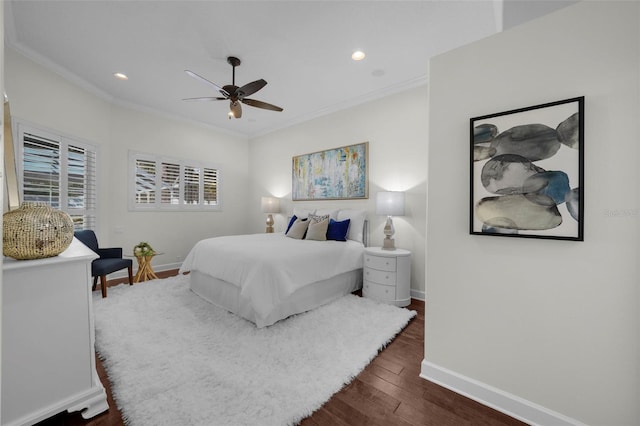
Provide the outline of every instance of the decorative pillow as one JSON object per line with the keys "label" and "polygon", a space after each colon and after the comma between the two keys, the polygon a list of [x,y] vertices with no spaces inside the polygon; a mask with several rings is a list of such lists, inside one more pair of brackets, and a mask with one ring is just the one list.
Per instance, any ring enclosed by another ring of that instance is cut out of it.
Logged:
{"label": "decorative pillow", "polygon": [[287,228],[285,232],[285,234],[287,234],[289,230],[295,221],[296,221],[297,217],[295,214],[291,217],[291,218],[288,224]]}
{"label": "decorative pillow", "polygon": [[313,214],[309,214],[308,218],[312,221],[319,222],[330,219],[330,215],[328,214],[323,215]]}
{"label": "decorative pillow", "polygon": [[346,241],[350,223],[350,218],[340,222],[330,219],[327,231],[326,238],[327,240]]}
{"label": "decorative pillow", "polygon": [[337,220],[337,216],[339,211],[338,209],[317,209],[314,214],[317,215],[323,216],[324,215],[329,215],[330,219],[332,219]]}
{"label": "decorative pillow", "polygon": [[358,210],[346,209],[338,211],[338,216],[337,220],[342,221],[346,219],[350,219],[351,221],[347,235],[347,239],[352,240],[359,242],[364,243],[363,229],[366,216],[366,212],[363,210]]}
{"label": "decorative pillow", "polygon": [[287,232],[286,236],[297,239],[303,239],[307,230],[310,221],[307,219],[300,219],[298,218],[293,224]]}
{"label": "decorative pillow", "polygon": [[320,216],[314,215],[309,215],[309,225],[305,239],[310,240],[324,241],[327,239],[326,236],[328,226],[330,218],[329,215]]}

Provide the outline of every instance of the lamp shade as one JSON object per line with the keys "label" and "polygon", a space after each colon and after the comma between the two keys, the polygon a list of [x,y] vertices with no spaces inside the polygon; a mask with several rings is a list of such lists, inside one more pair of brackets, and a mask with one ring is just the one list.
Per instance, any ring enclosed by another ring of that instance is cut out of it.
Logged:
{"label": "lamp shade", "polygon": [[261,208],[263,213],[279,213],[280,211],[280,201],[278,198],[272,197],[262,197],[261,202]]}
{"label": "lamp shade", "polygon": [[390,191],[388,192],[378,192],[376,199],[376,215],[397,216],[404,216],[405,197],[405,193],[397,191]]}

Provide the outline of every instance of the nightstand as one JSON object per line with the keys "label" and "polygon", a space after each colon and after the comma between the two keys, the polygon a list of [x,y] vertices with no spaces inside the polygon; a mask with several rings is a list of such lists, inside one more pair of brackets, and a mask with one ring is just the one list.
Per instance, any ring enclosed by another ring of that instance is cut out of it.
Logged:
{"label": "nightstand", "polygon": [[407,250],[400,249],[392,250],[384,250],[379,247],[369,247],[365,249],[364,259],[363,286],[363,296],[376,300],[398,306],[406,306],[410,304],[410,286],[411,252]]}

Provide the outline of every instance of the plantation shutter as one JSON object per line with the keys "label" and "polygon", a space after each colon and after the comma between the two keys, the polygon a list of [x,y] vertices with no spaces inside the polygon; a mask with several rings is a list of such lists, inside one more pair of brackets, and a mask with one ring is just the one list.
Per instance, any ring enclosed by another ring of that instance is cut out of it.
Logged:
{"label": "plantation shutter", "polygon": [[76,229],[96,229],[97,224],[96,219],[97,195],[96,184],[96,152],[82,147],[73,145],[69,145],[67,152],[67,211],[73,219]]}
{"label": "plantation shutter", "polygon": [[54,208],[60,208],[60,143],[31,134],[25,133],[23,137],[23,201],[28,202],[43,202],[48,204]]}
{"label": "plantation shutter", "polygon": [[162,162],[162,176],[161,199],[162,204],[176,205],[179,204],[180,196],[180,164],[168,163]]}
{"label": "plantation shutter", "polygon": [[220,183],[220,169],[196,161],[172,159],[144,153],[129,151],[129,163],[132,168],[135,179],[130,185],[129,206],[131,210],[175,210],[204,211],[221,210],[219,181]]}
{"label": "plantation shutter", "polygon": [[18,124],[20,162],[19,160],[20,181],[23,201],[45,203],[54,208],[64,211],[70,215],[76,229],[95,229],[97,224],[96,173],[96,148],[43,130],[24,126],[22,122]]}
{"label": "plantation shutter", "polygon": [[151,205],[155,204],[156,196],[156,161],[137,158],[135,165],[135,203],[141,205]]}
{"label": "plantation shutter", "polygon": [[200,185],[200,169],[196,167],[184,166],[184,204],[200,204],[200,195],[199,191]]}
{"label": "plantation shutter", "polygon": [[215,205],[218,203],[217,194],[218,187],[217,170],[209,168],[204,168],[203,178],[204,194],[203,198],[204,204],[211,205]]}

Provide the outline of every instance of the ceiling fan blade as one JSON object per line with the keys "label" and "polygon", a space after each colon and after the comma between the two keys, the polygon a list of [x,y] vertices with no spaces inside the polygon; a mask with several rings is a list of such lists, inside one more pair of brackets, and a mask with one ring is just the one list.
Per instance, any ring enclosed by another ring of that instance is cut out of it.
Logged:
{"label": "ceiling fan blade", "polygon": [[240,102],[236,101],[231,101],[230,104],[230,110],[232,114],[236,119],[241,118],[242,114],[242,110]]}
{"label": "ceiling fan blade", "polygon": [[226,97],[230,94],[216,84],[190,70],[185,70],[186,74],[199,80],[216,88],[220,93]]}
{"label": "ceiling fan blade", "polygon": [[249,96],[263,88],[267,83],[264,79],[260,79],[247,84],[237,89],[236,92],[241,100],[243,98],[246,96]]}
{"label": "ceiling fan blade", "polygon": [[248,105],[259,108],[275,111],[283,111],[283,108],[268,103],[261,101],[252,99],[248,99],[244,98],[246,99],[242,99],[242,102]]}
{"label": "ceiling fan blade", "polygon": [[192,98],[185,98],[181,100],[188,101],[210,101],[225,100],[228,98],[222,97],[196,97]]}

